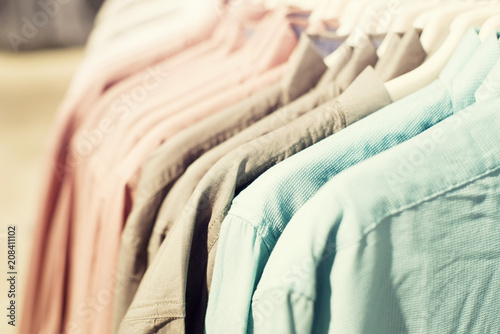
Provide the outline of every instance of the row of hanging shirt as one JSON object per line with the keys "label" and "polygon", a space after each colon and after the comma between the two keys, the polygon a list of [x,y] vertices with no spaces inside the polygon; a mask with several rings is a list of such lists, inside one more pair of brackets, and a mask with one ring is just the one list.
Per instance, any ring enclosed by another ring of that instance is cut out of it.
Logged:
{"label": "row of hanging shirt", "polygon": [[500,27],[500,7],[496,1],[333,1],[270,3],[190,1],[110,0],[103,5],[87,47],[87,57],[76,75],[58,114],[47,154],[48,160],[22,319],[21,333],[329,333],[497,333],[500,329],[500,308],[496,302],[498,286],[500,200],[498,169],[500,165],[499,120],[496,110],[499,105],[500,46],[497,31]]}

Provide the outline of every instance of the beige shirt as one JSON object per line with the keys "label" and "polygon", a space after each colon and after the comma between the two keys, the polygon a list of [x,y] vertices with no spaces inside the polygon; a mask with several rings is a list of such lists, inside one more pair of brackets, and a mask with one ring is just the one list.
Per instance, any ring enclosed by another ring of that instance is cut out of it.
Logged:
{"label": "beige shirt", "polygon": [[[367,64],[374,65],[377,59],[372,44],[367,42],[359,51],[350,47],[344,50],[351,60],[336,78],[341,81],[328,85],[325,80],[315,90],[276,113],[267,117],[209,152],[196,161],[178,181],[165,200],[150,243],[150,262],[168,230],[168,240],[164,242],[154,266],[148,271],[137,296],[120,328],[122,332],[145,332],[152,324],[170,333],[183,326],[176,317],[186,317],[186,331],[203,329],[203,319],[215,252],[213,247],[218,237],[219,226],[236,192],[241,189],[268,168],[285,158],[322,139],[383,106],[373,95],[368,94],[366,106],[362,103],[352,101],[353,96],[365,91],[386,93],[376,76],[372,74],[364,74],[351,89],[351,93],[342,95],[338,101],[329,103],[311,112],[277,131],[270,132],[279,128],[335,95],[339,94]],[[146,317],[152,305],[145,305],[148,300],[167,300],[169,304],[163,304],[164,311],[172,315],[172,319],[164,319],[160,316],[153,321]],[[226,153],[246,142],[248,143],[224,157],[211,169],[212,165]],[[309,107],[290,113],[291,105],[300,105]],[[170,282],[168,287],[152,288],[151,282],[157,285],[161,282]],[[186,285],[186,312],[184,312],[184,289]],[[184,211],[179,219],[178,209],[183,207]],[[342,105],[348,106],[349,113],[343,111]],[[397,66],[388,66],[393,73]],[[249,141],[267,132],[268,135]],[[400,67],[407,67],[406,62],[402,61]],[[206,231],[207,226],[212,226],[208,235]],[[207,281],[197,279],[206,275]],[[331,128],[325,128],[325,124],[332,124]],[[190,239],[195,232],[195,242]],[[318,94],[321,90],[330,94]],[[189,262],[189,275],[186,271]],[[381,90],[371,87],[370,83]],[[208,174],[203,177],[209,168]]]}
{"label": "beige shirt", "polygon": [[235,195],[249,183],[270,167],[309,146],[340,130],[364,116],[390,103],[390,99],[384,86],[370,67],[338,98],[328,102],[277,130],[244,145],[233,151],[217,162],[201,180],[181,215],[173,227],[145,275],[134,299],[120,327],[120,333],[147,333],[154,330],[159,333],[173,333],[180,329],[178,322],[185,323],[187,333],[203,332],[204,318],[220,225],[226,214]]}
{"label": "beige shirt", "polygon": [[173,187],[163,202],[148,248],[149,260],[152,260],[171,225],[176,221],[181,211],[201,179],[210,168],[223,156],[239,146],[285,125],[325,102],[340,95],[345,89],[367,65],[375,65],[377,61],[376,51],[371,43],[367,40],[353,48],[344,43],[336,52],[339,56],[336,61],[323,76],[315,90],[292,103],[243,132],[204,155],[189,167],[186,172]]}
{"label": "beige shirt", "polygon": [[[182,328],[184,322],[177,324],[176,322],[181,321],[176,318],[182,314],[181,318],[187,313],[186,321],[185,323],[187,332],[202,330],[206,304],[206,293],[202,296],[197,294],[196,298],[193,295],[193,300],[199,300],[195,303],[187,303],[187,309],[185,314],[184,299],[184,288],[190,281],[186,281],[187,267],[189,259],[190,248],[189,236],[192,235],[189,231],[193,227],[192,222],[196,225],[195,221],[201,218],[201,222],[210,217],[197,217],[197,212],[203,215],[207,213],[205,209],[199,210],[200,206],[196,204],[192,206],[188,204],[185,211],[186,215],[183,215],[174,226],[171,233],[173,233],[171,239],[167,240],[173,242],[165,242],[164,245],[169,245],[174,249],[166,251],[165,254],[169,254],[168,257],[171,258],[171,256],[175,257],[174,261],[176,264],[169,265],[168,268],[151,267],[146,274],[145,281],[149,275],[157,276],[152,273],[158,270],[162,272],[166,270],[169,272],[164,274],[169,277],[172,273],[171,279],[167,277],[166,281],[172,282],[162,291],[157,291],[158,294],[154,293],[157,297],[162,296],[168,300],[181,300],[181,304],[173,304],[169,301],[166,305],[172,306],[177,305],[171,312],[167,311],[172,315],[172,319],[167,320],[162,324],[166,326],[164,329],[170,331]],[[137,312],[142,313],[145,309],[147,314],[148,305],[144,309],[141,305],[142,296],[139,294],[134,299],[133,303],[120,327],[121,332],[137,331],[141,332],[141,328],[143,324],[146,328],[150,328],[151,323],[148,324],[144,323],[138,327],[134,325]],[[350,47],[352,53],[349,55],[351,60],[361,59],[362,62],[366,62],[364,66],[361,66],[361,69],[365,67],[369,64],[375,65],[377,59],[375,50],[369,41],[361,46],[354,48]],[[225,205],[229,206],[231,200],[234,195],[234,191],[230,191],[234,185],[221,188],[218,187],[214,188],[207,183],[212,190],[211,193],[221,194],[221,191],[229,191],[227,198],[223,196],[219,198],[225,203]],[[268,164],[273,165],[279,161],[272,158],[272,155],[264,154],[258,158],[267,160],[266,164],[257,163],[255,167],[262,168],[262,172],[270,166],[265,167]],[[346,82],[345,86],[337,84],[327,85],[327,90],[329,90],[333,96],[342,91],[342,87],[349,85]],[[293,137],[302,138],[301,131],[297,131],[294,127],[290,128],[291,124],[284,127],[286,133]],[[339,75],[344,71],[355,71],[360,69],[357,61],[354,61],[352,66],[345,66]],[[187,300],[191,300],[190,292],[207,291],[206,285],[204,289],[200,287],[187,289]],[[290,143],[294,149],[298,149],[298,146],[292,144],[292,140],[281,140],[279,134],[277,138],[279,142],[277,146]],[[314,116],[308,119],[314,119],[317,127],[324,123],[325,119],[318,119]],[[342,77],[354,79],[358,73],[354,73],[352,74],[343,74]],[[208,197],[207,200],[202,200],[200,203],[202,208],[206,208],[205,203],[212,203]],[[343,121],[337,121],[336,124],[341,124],[340,128],[344,127],[347,124]],[[321,129],[318,139],[326,135],[325,131]],[[274,142],[273,145],[267,146],[272,152],[274,148]],[[254,143],[250,142],[246,145],[254,148]],[[229,177],[226,181],[231,179],[231,173],[225,175]],[[206,266],[206,260],[200,262],[205,263],[202,267]],[[191,309],[190,306],[196,305],[195,309]],[[196,197],[196,191],[193,195],[192,199]],[[265,159],[266,155],[270,158],[269,160]],[[200,184],[202,190],[203,188],[203,182]],[[191,203],[198,203],[194,199]],[[294,124],[302,123],[300,121],[297,123],[297,119]],[[139,305],[139,308],[135,308],[134,305]],[[206,226],[206,224],[201,223],[200,227],[204,225]],[[328,115],[329,111],[323,111]],[[281,121],[280,116],[276,120]],[[273,133],[269,133],[269,135],[276,135]],[[260,139],[255,139],[261,143]],[[234,161],[230,161],[232,166]],[[259,176],[257,172],[254,176]],[[206,193],[203,190],[201,194]],[[140,286],[138,292],[141,292]],[[217,204],[214,209],[218,208]],[[270,122],[271,126],[274,122]],[[285,154],[284,158],[289,154]],[[158,275],[163,277],[163,274]],[[244,159],[239,161],[246,161]],[[179,252],[177,255],[173,254]],[[304,128],[301,127],[303,132]],[[214,166],[215,170],[218,169]],[[203,195],[201,198],[205,198]],[[159,258],[158,261],[162,261]],[[153,327],[155,322],[153,321]]]}
{"label": "beige shirt", "polygon": [[126,222],[121,242],[117,276],[119,283],[115,287],[113,318],[115,332],[134,296],[141,279],[148,265],[147,247],[160,205],[172,186],[184,172],[188,166],[204,153],[270,113],[291,102],[311,89],[319,80],[327,68],[308,36],[303,35],[291,60],[290,69],[280,82],[190,127],[164,143],[148,160],[143,168],[132,210]]}

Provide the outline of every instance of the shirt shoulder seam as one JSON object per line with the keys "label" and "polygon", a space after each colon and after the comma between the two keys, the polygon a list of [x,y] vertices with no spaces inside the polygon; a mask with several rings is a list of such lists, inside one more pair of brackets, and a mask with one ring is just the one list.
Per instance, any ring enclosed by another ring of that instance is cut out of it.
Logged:
{"label": "shirt shoulder seam", "polygon": [[269,255],[271,254],[270,247],[265,240],[265,239],[257,227],[252,224],[246,219],[242,217],[239,215],[232,213],[227,213],[229,214],[225,217],[227,218],[232,217],[234,218],[240,222],[245,225],[247,225],[252,228],[265,246],[267,251]]}

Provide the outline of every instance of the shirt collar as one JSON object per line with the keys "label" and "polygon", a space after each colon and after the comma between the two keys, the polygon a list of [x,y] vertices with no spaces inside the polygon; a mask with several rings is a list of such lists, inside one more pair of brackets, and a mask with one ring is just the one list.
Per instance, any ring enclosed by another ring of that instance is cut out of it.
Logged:
{"label": "shirt collar", "polygon": [[362,72],[336,100],[336,101],[343,110],[346,118],[347,126],[370,114],[374,111],[389,105],[392,101],[385,87],[383,82],[374,71],[373,67],[367,66]]}
{"label": "shirt collar", "polygon": [[368,66],[375,66],[378,60],[378,58],[374,44],[380,39],[380,36],[374,36],[358,35],[352,38],[352,34],[345,43],[352,49],[352,55],[349,61],[342,70],[341,70],[336,79],[336,83],[341,91],[345,90],[364,69]]}
{"label": "shirt collar", "polygon": [[397,33],[389,33],[386,38],[388,40],[386,41],[387,45],[384,55],[380,58],[375,67],[376,73],[382,76],[387,72],[387,68],[390,67],[393,61],[393,58],[386,55],[393,55],[398,49],[401,43],[402,38],[403,34],[395,32]]}
{"label": "shirt collar", "polygon": [[493,67],[481,85],[476,92],[474,96],[476,101],[479,102],[490,100],[494,98],[500,97],[500,58]]}
{"label": "shirt collar", "polygon": [[345,43],[342,43],[328,58],[328,68],[318,84],[318,87],[322,87],[331,85],[335,80],[338,74],[343,70],[346,65],[352,58],[353,48],[349,46]]}
{"label": "shirt collar", "polygon": [[412,63],[416,58],[419,63],[422,63],[425,58],[427,54],[422,45],[420,40],[421,30],[416,29],[412,28],[406,32],[402,38],[401,42],[401,46],[399,48],[398,53],[400,53],[400,50],[405,50],[405,56],[409,57]]}
{"label": "shirt collar", "polygon": [[334,33],[325,30],[321,32],[313,34],[308,34],[308,35],[312,42],[314,46],[321,55],[324,58],[336,51],[346,40],[347,36],[339,36]]}
{"label": "shirt collar", "polygon": [[[392,50],[387,49],[384,57],[381,58],[377,64],[376,71],[384,81],[388,81],[412,70],[421,65],[426,57],[426,53],[421,44],[418,31],[414,28],[411,28],[399,39],[399,43],[395,42],[393,43]],[[398,32],[393,34],[394,35],[399,36]],[[383,64],[379,68],[378,64]]]}
{"label": "shirt collar", "polygon": [[313,42],[307,34],[303,33],[300,38],[299,43],[290,61],[290,69],[284,76],[281,81],[284,103],[289,103],[302,95],[315,86],[327,68],[323,61],[322,56],[314,46]]}
{"label": "shirt collar", "polygon": [[487,76],[500,56],[500,46],[498,42],[497,34],[493,33],[481,44],[452,81],[450,89],[453,106],[453,111],[457,112],[474,103],[474,93]]}

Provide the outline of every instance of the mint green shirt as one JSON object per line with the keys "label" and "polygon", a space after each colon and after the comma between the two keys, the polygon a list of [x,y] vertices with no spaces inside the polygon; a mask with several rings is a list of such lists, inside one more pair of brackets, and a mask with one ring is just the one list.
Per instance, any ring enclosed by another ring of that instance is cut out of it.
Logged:
{"label": "mint green shirt", "polygon": [[482,46],[475,30],[471,29],[464,37],[439,79],[420,91],[379,111],[291,157],[267,171],[236,197],[228,214],[222,225],[208,305],[206,324],[208,333],[246,333],[252,295],[278,239],[293,215],[329,180],[343,170],[404,141],[413,137],[464,107],[474,102],[474,92],[500,55],[500,48],[494,34]]}
{"label": "mint green shirt", "polygon": [[[411,139],[343,172],[327,183],[295,214],[275,246],[253,298],[251,319],[255,333],[345,333],[349,334],[424,333],[500,333],[500,302],[500,181],[500,60],[495,65],[473,97],[477,102]],[[461,76],[461,83],[469,78]]]}

